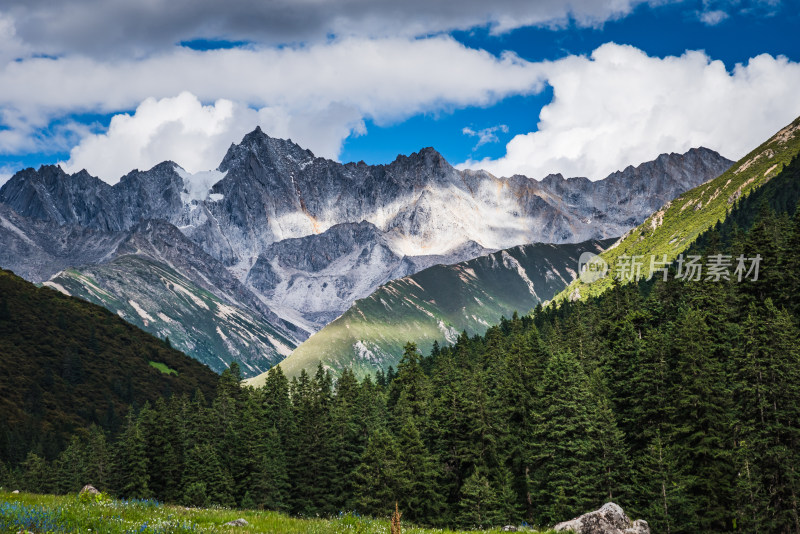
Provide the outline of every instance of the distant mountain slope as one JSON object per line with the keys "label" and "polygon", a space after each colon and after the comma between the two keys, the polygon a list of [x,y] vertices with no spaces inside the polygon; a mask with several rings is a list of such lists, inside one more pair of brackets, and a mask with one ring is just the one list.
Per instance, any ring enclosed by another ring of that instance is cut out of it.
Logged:
{"label": "distant mountain slope", "polygon": [[[574,278],[580,255],[586,251],[600,253],[612,240],[592,240],[577,244],[531,244],[500,251],[455,265],[436,265],[404,278],[387,283],[367,298],[357,301],[347,312],[304,342],[280,365],[287,375],[298,375],[301,369],[314,369],[320,361],[326,367],[338,372],[348,367],[363,375],[396,365],[401,356],[405,342],[414,341],[424,354],[429,351],[434,341],[444,344],[453,343],[463,330],[471,335],[483,333],[490,325],[498,323],[502,316],[510,317],[515,311],[525,314],[541,302],[550,298]],[[257,377],[250,382],[257,385],[262,379]]]}
{"label": "distant mountain slope", "polygon": [[725,218],[737,200],[748,195],[752,191],[762,186],[779,173],[800,151],[800,116],[718,177],[690,190],[663,206],[640,225],[629,232],[600,257],[610,265],[609,275],[587,284],[578,279],[557,296],[555,300],[583,298],[599,294],[611,287],[619,258],[638,256],[645,258],[640,272],[645,276],[650,272],[650,258],[653,254],[660,261],[665,253],[669,261],[674,260],[682,252],[703,232]]}
{"label": "distant mountain slope", "polygon": [[[0,270],[0,424],[0,460],[20,461],[29,449],[49,456],[63,449],[66,439],[78,429],[95,423],[106,428],[116,428],[131,404],[139,406],[167,394],[192,394],[198,389],[208,396],[213,395],[217,377],[211,370],[99,306],[60,293],[49,288],[38,288],[8,271]],[[151,362],[164,365],[177,374],[165,374],[154,367]]]}
{"label": "distant mountain slope", "polygon": [[233,359],[239,362],[244,376],[251,376],[265,371],[285,358],[298,343],[268,322],[258,313],[232,305],[196,284],[165,264],[137,255],[123,255],[108,263],[63,271],[44,284],[105,307],[131,323],[161,338],[169,337],[173,345],[218,372],[225,370]]}

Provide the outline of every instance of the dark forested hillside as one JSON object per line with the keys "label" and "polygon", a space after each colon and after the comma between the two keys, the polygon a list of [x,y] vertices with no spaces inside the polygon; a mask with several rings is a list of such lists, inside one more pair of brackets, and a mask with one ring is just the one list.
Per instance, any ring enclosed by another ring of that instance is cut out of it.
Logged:
{"label": "dark forested hillside", "polygon": [[129,406],[141,407],[144,403],[169,394],[192,394],[198,389],[208,394],[212,393],[218,377],[211,370],[170,347],[164,342],[136,328],[103,308],[47,288],[38,288],[4,269],[0,274],[0,411],[0,461],[11,464],[21,461],[30,450],[44,457],[53,457],[66,446],[68,438],[78,430],[96,424],[112,432],[120,429]]}
{"label": "dark forested hillside", "polygon": [[[331,515],[350,508],[369,515],[388,515],[397,500],[405,518],[414,523],[468,527],[518,523],[550,525],[614,500],[633,516],[646,519],[657,533],[742,532],[796,533],[800,528],[800,330],[798,326],[800,277],[800,213],[796,208],[800,162],[795,160],[761,192],[739,202],[728,219],[701,237],[686,253],[704,258],[732,258],[727,278],[709,271],[689,282],[684,265],[649,281],[614,286],[600,297],[537,310],[532,315],[504,320],[481,337],[461,335],[453,346],[437,347],[424,357],[409,343],[397,370],[360,381],[347,369],[335,383],[322,366],[289,382],[278,366],[269,372],[262,388],[243,387],[235,367],[221,375],[212,404],[180,397],[143,407],[108,444],[97,430],[77,439],[51,464],[32,454],[0,475],[34,491],[74,491],[88,479],[121,496],[159,498],[196,506],[212,503],[284,510],[301,515]],[[761,258],[759,274],[737,272],[738,257]]]}

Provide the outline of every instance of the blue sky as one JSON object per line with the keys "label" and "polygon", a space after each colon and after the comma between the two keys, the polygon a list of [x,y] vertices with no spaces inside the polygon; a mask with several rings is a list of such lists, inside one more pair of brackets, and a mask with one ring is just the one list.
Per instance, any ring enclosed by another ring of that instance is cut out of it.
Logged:
{"label": "blue sky", "polygon": [[69,172],[84,168],[112,183],[133,167],[144,168],[170,158],[192,172],[215,167],[228,145],[259,124],[270,136],[289,137],[318,154],[340,160],[385,163],[426,146],[434,146],[453,164],[484,168],[498,175],[520,173],[539,178],[552,171],[598,179],[616,169],[650,159],[665,151],[683,151],[702,144],[735,159],[800,113],[800,38],[800,9],[796,2],[772,0],[573,2],[570,9],[553,0],[504,0],[488,11],[481,2],[413,1],[403,13],[366,0],[331,1],[321,13],[317,3],[300,0],[277,5],[278,11],[244,0],[229,3],[224,11],[212,0],[155,0],[140,12],[123,11],[99,0],[67,0],[57,9],[44,2],[11,0],[0,11],[0,107],[0,182],[22,167],[60,162]]}
{"label": "blue sky", "polygon": [[[606,42],[630,44],[656,57],[678,56],[687,50],[704,50],[711,58],[723,61],[728,69],[760,54],[783,55],[796,62],[800,60],[800,8],[786,2],[771,9],[755,13],[730,10],[728,18],[715,25],[704,24],[698,15],[703,3],[683,3],[654,7],[642,4],[626,17],[608,22],[599,27],[579,27],[574,24],[562,29],[539,27],[526,27],[498,36],[492,36],[486,28],[454,32],[456,39],[468,46],[499,54],[506,50],[513,50],[528,61],[553,60],[570,55],[585,55]],[[471,157],[476,159],[501,157],[505,151],[505,143],[516,135],[536,130],[539,111],[552,99],[552,91],[526,97],[510,97],[490,107],[471,107],[421,115],[404,122],[383,128],[368,125],[368,135],[347,138],[341,157],[344,162],[362,159],[369,163],[383,163],[393,160],[397,152],[406,153],[417,150],[421,146],[434,146],[451,162],[461,162]],[[508,125],[508,132],[497,132],[498,141],[475,148],[475,140],[460,133],[467,125],[477,130],[499,124]]]}

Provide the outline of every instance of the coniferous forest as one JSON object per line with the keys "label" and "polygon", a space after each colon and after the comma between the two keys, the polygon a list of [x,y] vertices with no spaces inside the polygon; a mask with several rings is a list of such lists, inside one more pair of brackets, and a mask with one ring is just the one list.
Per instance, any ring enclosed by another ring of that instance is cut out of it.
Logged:
{"label": "coniferous forest", "polygon": [[332,515],[347,509],[374,516],[388,516],[397,500],[406,520],[419,524],[473,527],[523,522],[544,526],[573,517],[613,499],[633,517],[645,518],[656,532],[800,532],[800,302],[800,212],[797,208],[798,161],[794,162],[767,186],[739,202],[729,218],[696,241],[691,254],[762,255],[758,280],[685,282],[671,277],[616,286],[599,298],[536,309],[532,314],[505,319],[482,336],[461,336],[455,344],[422,355],[409,343],[398,369],[360,380],[347,371],[335,380],[321,367],[290,381],[275,367],[261,389],[242,386],[236,365],[221,375],[212,399],[199,393],[165,396],[130,413],[114,435],[93,427],[76,435],[63,452],[49,459],[31,452],[21,464],[0,466],[0,475],[30,492],[74,492],[88,481],[121,497],[148,497],[195,506],[214,504],[281,510],[301,516]]}

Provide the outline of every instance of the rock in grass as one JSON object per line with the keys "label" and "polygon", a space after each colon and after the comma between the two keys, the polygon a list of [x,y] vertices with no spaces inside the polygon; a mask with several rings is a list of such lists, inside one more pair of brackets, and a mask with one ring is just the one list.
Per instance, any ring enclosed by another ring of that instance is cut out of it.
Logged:
{"label": "rock in grass", "polygon": [[642,520],[631,521],[624,512],[622,508],[615,503],[609,502],[604,505],[598,510],[583,515],[577,518],[555,525],[554,531],[571,531],[581,534],[650,534],[650,528],[646,521]]}
{"label": "rock in grass", "polygon": [[93,486],[89,484],[87,484],[80,490],[79,495],[87,494],[94,495],[100,494],[100,491],[98,490]]}
{"label": "rock in grass", "polygon": [[244,518],[240,518],[235,520],[234,520],[224,524],[224,526],[246,526],[249,524]]}

